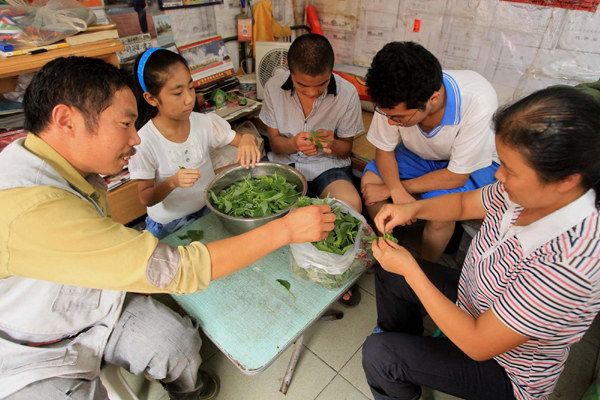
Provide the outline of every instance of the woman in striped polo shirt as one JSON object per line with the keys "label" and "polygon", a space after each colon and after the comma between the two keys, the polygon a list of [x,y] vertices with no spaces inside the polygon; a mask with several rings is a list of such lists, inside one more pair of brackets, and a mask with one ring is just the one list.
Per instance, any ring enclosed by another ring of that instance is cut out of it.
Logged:
{"label": "woman in striped polo shirt", "polygon": [[[569,88],[542,90],[498,111],[494,118],[496,145],[501,164],[496,176],[498,182],[472,192],[457,193],[403,205],[386,205],[374,220],[380,232],[390,232],[396,225],[406,225],[417,219],[440,221],[484,219],[481,229],[471,244],[462,271],[415,259],[405,248],[382,239],[373,244],[373,252],[381,265],[376,274],[378,326],[363,346],[363,366],[375,399],[419,399],[422,385],[466,399],[548,399],[564,367],[571,345],[580,340],[600,309],[600,220],[598,211],[600,195],[600,106],[589,96]],[[422,337],[423,327],[419,306],[424,307],[447,338]]]}

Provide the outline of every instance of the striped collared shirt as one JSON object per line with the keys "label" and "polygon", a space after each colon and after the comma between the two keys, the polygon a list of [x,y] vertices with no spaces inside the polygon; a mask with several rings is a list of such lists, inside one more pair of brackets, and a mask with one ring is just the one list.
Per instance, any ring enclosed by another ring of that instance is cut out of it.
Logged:
{"label": "striped collared shirt", "polygon": [[503,323],[514,331],[531,339],[494,359],[507,371],[517,399],[548,399],[554,388],[567,360],[570,346],[581,339],[600,309],[600,246],[599,215],[595,205],[595,192],[591,190],[570,204],[527,226],[513,226],[524,208],[510,200],[502,184],[498,182],[482,188],[482,202],[488,213],[481,229],[471,244],[460,279],[458,305],[477,319],[490,307]]}
{"label": "striped collared shirt", "polygon": [[[290,74],[286,73],[271,78],[265,86],[263,106],[259,117],[268,126],[278,130],[283,137],[291,138],[302,132],[309,132],[320,129],[330,130],[334,132],[336,138],[343,138],[352,137],[364,131],[360,101],[356,90],[353,85],[333,73],[328,87],[320,97],[314,101],[313,109],[309,116],[305,118],[301,103],[294,89]],[[350,158],[341,159],[331,156],[320,150],[316,156],[307,156],[300,152],[287,155],[270,152],[268,156],[270,161],[279,162],[287,164],[295,163],[295,168],[302,172],[308,181],[313,180],[319,175],[329,169],[350,166]]]}

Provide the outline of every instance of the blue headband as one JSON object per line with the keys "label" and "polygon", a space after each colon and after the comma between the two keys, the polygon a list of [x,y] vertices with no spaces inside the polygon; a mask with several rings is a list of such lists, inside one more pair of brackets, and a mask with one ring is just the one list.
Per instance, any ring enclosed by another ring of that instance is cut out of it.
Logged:
{"label": "blue headband", "polygon": [[140,60],[139,65],[138,63],[137,74],[138,80],[144,92],[146,92],[147,91],[143,76],[145,66],[150,56],[155,52],[159,50],[163,50],[163,48],[157,47],[155,48],[151,48],[145,51]]}

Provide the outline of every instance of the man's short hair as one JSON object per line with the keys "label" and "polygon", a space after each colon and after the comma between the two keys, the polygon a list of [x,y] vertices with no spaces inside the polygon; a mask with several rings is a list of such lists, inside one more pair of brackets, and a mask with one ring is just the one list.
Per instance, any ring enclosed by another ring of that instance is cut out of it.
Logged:
{"label": "man's short hair", "polygon": [[375,56],[366,76],[367,93],[380,108],[392,109],[402,103],[406,103],[406,109],[424,109],[427,102],[434,92],[440,90],[443,83],[443,76],[441,64],[436,57],[422,46],[413,42],[392,42],[385,45]]}
{"label": "man's short hair", "polygon": [[300,73],[315,77],[326,73],[330,73],[333,69],[335,58],[333,49],[326,37],[316,34],[307,34],[297,37],[290,47],[288,53],[288,65],[291,73]]}
{"label": "man's short hair", "polygon": [[124,88],[130,88],[133,92],[133,84],[128,74],[116,67],[101,60],[87,57],[61,57],[49,62],[36,74],[25,92],[23,103],[25,119],[25,129],[37,135],[46,129],[52,118],[52,113],[55,106],[62,104],[75,108],[84,115],[87,127],[90,133],[96,133],[99,115],[111,105],[115,93]]}

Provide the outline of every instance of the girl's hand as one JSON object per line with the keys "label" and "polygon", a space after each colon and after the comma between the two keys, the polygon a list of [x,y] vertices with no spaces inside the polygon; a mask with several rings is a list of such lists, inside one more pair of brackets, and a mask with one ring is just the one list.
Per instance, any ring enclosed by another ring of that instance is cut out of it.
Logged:
{"label": "girl's hand", "polygon": [[253,135],[249,134],[243,134],[240,141],[238,145],[238,154],[236,162],[240,162],[240,164],[248,169],[250,166],[255,168],[255,164],[259,161],[261,156],[260,151],[257,145],[257,140]]}
{"label": "girl's hand", "polygon": [[308,156],[312,156],[318,154],[318,150],[317,146],[313,142],[309,140],[311,134],[307,132],[301,132],[291,139],[297,151],[301,152]]}
{"label": "girl's hand", "polygon": [[199,170],[191,169],[180,169],[177,173],[169,178],[171,180],[174,187],[187,188],[192,187],[195,183],[201,176],[201,172]]}
{"label": "girl's hand", "polygon": [[419,265],[407,249],[391,241],[381,238],[380,238],[372,243],[372,251],[374,256],[385,270],[408,278],[411,274],[420,269]]}
{"label": "girl's hand", "polygon": [[320,129],[316,131],[320,133],[316,136],[319,138],[325,139],[320,141],[320,142],[323,147],[322,151],[328,154],[331,154],[332,150],[331,147],[335,138],[334,137],[334,132],[330,130]]}
{"label": "girl's hand", "polygon": [[405,226],[417,221],[416,215],[420,208],[419,202],[415,202],[403,204],[385,204],[378,213],[375,218],[374,221],[377,228],[381,233],[391,232],[393,228],[399,225]]}

